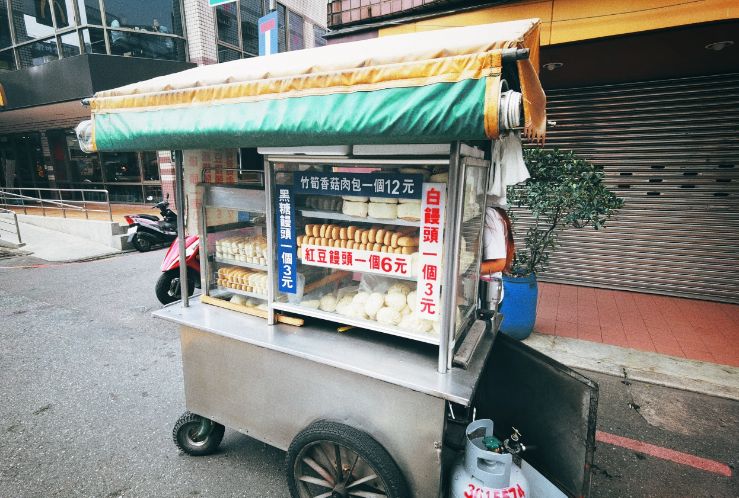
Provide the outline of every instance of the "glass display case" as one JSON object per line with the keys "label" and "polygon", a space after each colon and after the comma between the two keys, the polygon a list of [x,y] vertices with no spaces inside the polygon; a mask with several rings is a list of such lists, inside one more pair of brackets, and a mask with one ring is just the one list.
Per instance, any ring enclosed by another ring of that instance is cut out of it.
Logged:
{"label": "glass display case", "polygon": [[266,198],[263,188],[232,185],[218,185],[202,183],[198,187],[198,194],[201,204],[200,215],[202,300],[207,303],[260,316],[267,317],[271,273],[269,269],[271,258],[267,243]]}
{"label": "glass display case", "polygon": [[[445,314],[454,313],[451,341],[457,341],[476,314],[483,213],[489,165],[477,150],[478,158],[463,158],[457,168],[462,180],[457,186],[463,190],[454,197],[455,206],[449,206],[450,156],[404,158],[388,157],[335,157],[273,155],[268,157],[268,171],[274,222],[274,239],[270,242],[276,256],[271,270],[275,276],[271,309],[332,321],[351,327],[356,327],[439,345]],[[445,283],[445,269],[451,263],[458,270],[452,286]],[[444,309],[444,292],[453,292],[456,296],[454,310]]]}

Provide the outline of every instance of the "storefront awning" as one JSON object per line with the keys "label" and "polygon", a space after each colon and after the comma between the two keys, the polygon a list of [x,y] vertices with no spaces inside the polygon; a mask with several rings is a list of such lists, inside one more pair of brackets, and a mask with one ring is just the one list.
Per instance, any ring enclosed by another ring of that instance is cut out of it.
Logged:
{"label": "storefront awning", "polygon": [[545,131],[545,98],[538,79],[539,20],[534,19],[408,34],[290,52],[196,68],[101,92],[91,98],[92,125],[80,126],[81,143],[87,134],[90,149],[99,151],[385,143],[429,143],[494,138],[498,136],[498,107],[503,50],[513,48],[529,48],[531,57],[516,62],[524,100],[525,135],[536,140],[543,139]]}

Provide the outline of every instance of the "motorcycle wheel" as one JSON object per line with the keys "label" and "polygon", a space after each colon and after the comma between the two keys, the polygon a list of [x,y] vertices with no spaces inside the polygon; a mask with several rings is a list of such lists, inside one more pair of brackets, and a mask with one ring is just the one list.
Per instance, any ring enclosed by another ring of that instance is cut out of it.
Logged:
{"label": "motorcycle wheel", "polygon": [[133,238],[132,245],[140,252],[147,252],[151,250],[154,244],[154,241],[152,237],[146,234],[139,232],[137,232]]}
{"label": "motorcycle wheel", "polygon": [[[181,290],[179,282],[180,278],[180,274],[179,269],[172,269],[162,274],[157,281],[155,287],[155,293],[159,301],[164,305],[177,301],[181,299]],[[193,296],[195,285],[195,279],[200,276],[191,271],[188,274],[188,296]]]}

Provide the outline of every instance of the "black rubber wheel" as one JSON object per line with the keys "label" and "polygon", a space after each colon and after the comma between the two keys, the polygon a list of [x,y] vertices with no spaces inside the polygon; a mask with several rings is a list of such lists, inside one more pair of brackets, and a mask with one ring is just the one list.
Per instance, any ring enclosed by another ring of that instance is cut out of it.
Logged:
{"label": "black rubber wheel", "polygon": [[[180,275],[179,268],[162,273],[156,283],[155,288],[155,293],[159,301],[165,305],[181,299]],[[188,270],[188,297],[193,295],[196,282],[200,278],[196,271]]]}
{"label": "black rubber wheel", "polygon": [[140,252],[147,252],[151,250],[155,243],[154,238],[150,236],[141,232],[137,232],[132,240],[132,245]]}
{"label": "black rubber wheel", "polygon": [[286,461],[286,474],[289,488],[292,498],[353,498],[370,497],[409,498],[407,486],[401,471],[388,452],[374,439],[364,432],[343,424],[327,421],[318,421],[299,433],[292,442],[287,452]]}
{"label": "black rubber wheel", "polygon": [[215,452],[223,439],[225,429],[223,425],[200,416],[186,411],[177,421],[173,430],[173,439],[176,446],[185,453],[192,456],[202,456],[211,454]]}

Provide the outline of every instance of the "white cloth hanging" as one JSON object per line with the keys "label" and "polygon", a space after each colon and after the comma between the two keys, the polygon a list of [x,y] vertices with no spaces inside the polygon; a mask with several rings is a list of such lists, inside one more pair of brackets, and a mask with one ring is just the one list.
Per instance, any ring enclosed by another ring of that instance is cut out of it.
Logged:
{"label": "white cloth hanging", "polygon": [[522,144],[519,132],[514,131],[500,136],[499,140],[495,141],[492,152],[492,164],[493,170],[490,177],[488,193],[489,197],[489,204],[503,206],[507,205],[506,192],[507,186],[518,184],[530,178],[529,172],[524,162],[522,148]]}

